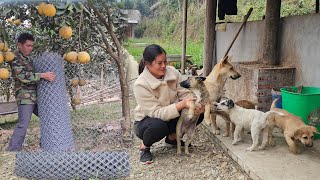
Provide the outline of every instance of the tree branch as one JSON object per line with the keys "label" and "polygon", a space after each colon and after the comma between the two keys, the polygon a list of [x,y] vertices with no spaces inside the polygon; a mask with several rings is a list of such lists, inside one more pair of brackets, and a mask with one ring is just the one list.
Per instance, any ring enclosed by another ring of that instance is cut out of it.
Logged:
{"label": "tree branch", "polygon": [[112,38],[112,39],[116,46],[118,50],[118,52],[120,55],[121,47],[120,43],[115,34],[113,31],[113,29],[110,12],[110,9],[107,5],[106,7],[107,11],[107,15],[108,23],[105,18],[94,5],[91,0],[89,0],[88,3],[90,7],[94,10],[94,12],[97,16],[99,20],[107,29]]}

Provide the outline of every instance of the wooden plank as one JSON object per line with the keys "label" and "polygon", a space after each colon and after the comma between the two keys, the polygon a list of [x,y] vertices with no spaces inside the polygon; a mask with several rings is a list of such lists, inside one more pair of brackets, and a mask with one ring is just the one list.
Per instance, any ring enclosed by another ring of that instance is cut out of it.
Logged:
{"label": "wooden plank", "polygon": [[0,115],[3,115],[16,113],[18,112],[18,108],[17,103],[16,101],[11,101],[13,102],[1,102],[0,105]]}

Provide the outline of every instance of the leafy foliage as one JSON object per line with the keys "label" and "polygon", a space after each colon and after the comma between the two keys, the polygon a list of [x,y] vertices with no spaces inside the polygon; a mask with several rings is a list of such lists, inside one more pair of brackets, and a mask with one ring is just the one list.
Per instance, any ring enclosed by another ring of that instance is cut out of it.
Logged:
{"label": "leafy foliage", "polygon": [[[0,12],[2,12],[0,16],[0,41],[7,41],[11,50],[16,50],[16,40],[20,33],[24,32],[28,32],[34,35],[35,38],[34,55],[40,54],[46,51],[52,51],[60,53],[62,55],[70,51],[87,51],[91,56],[92,62],[88,64],[84,65],[65,63],[66,75],[70,78],[82,76],[83,72],[87,72],[87,78],[93,77],[100,72],[101,66],[103,64],[112,64],[111,57],[104,50],[101,46],[103,43],[101,34],[97,29],[97,24],[100,24],[92,9],[86,3],[65,1],[56,2],[52,2],[57,10],[56,14],[53,18],[38,14],[38,4],[41,3],[37,1],[36,3],[4,3],[0,4]],[[114,26],[113,30],[120,41],[123,41],[127,19],[123,16],[122,11],[118,8],[115,0],[106,0],[102,1],[93,1],[98,10],[107,18],[106,13],[106,6],[112,7],[112,13],[111,17]],[[64,39],[59,36],[59,28],[67,24],[73,28],[73,36],[68,40]],[[10,22],[10,20],[20,19],[23,23],[19,25]],[[109,41],[111,38],[105,27],[102,27],[107,36]],[[115,46],[110,40],[110,45],[115,52],[116,50]],[[8,87],[9,80],[6,82],[0,81],[0,83],[7,83],[7,85],[1,87]],[[2,64],[2,66],[8,67],[8,64]],[[0,92],[4,92],[5,90],[0,89]]]}

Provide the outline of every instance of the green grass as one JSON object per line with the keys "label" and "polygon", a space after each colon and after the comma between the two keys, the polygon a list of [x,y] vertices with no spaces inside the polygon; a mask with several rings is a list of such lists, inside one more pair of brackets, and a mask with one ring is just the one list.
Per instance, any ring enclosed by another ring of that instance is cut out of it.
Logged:
{"label": "green grass", "polygon": [[[152,44],[158,44],[162,47],[164,48],[167,53],[167,55],[174,54],[181,54],[182,52],[182,46],[180,41],[176,41],[172,40],[173,41],[165,40],[154,39],[146,38],[143,38],[139,39],[130,39],[124,44],[126,49],[128,50],[130,54],[134,56],[137,61],[140,62],[142,55],[145,46],[141,46],[141,43]],[[186,51],[187,55],[191,55],[192,57],[191,59],[193,63],[197,64],[198,66],[202,65],[203,61],[203,51],[204,45],[203,47],[203,42],[199,42],[187,41],[187,47]]]}

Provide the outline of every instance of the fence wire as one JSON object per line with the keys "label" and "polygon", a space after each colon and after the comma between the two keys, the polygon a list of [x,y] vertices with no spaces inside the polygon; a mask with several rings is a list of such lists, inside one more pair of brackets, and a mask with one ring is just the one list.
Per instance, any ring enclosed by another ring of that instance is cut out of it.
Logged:
{"label": "fence wire", "polygon": [[69,112],[68,104],[65,79],[63,67],[63,58],[59,54],[55,53],[44,53],[44,54],[35,59],[33,63],[35,68],[36,72],[40,73],[43,72],[54,72],[57,78],[52,82],[41,80],[37,87],[38,101],[38,108],[40,120],[41,128],[41,149],[48,151],[60,151],[73,150],[74,148],[73,136],[72,132],[70,110]]}
{"label": "fence wire", "polygon": [[15,173],[19,176],[25,177],[31,179],[57,180],[72,179],[87,179],[91,178],[100,179],[119,179],[117,178],[128,176],[130,171],[129,156],[126,152],[117,151],[113,152],[47,152],[21,152],[17,153]]}
{"label": "fence wire", "polygon": [[[38,85],[39,110],[41,129],[37,128],[37,124],[31,123],[25,143],[26,150],[33,150],[36,152],[22,152],[17,154],[16,167],[15,171],[18,176],[34,179],[87,179],[91,178],[106,179],[115,179],[129,175],[130,170],[129,157],[125,150],[130,147],[132,142],[124,142],[122,138],[123,132],[120,123],[123,119],[122,114],[121,91],[116,69],[111,65],[92,62],[86,65],[72,64],[64,61],[60,55],[53,53],[46,53],[41,56],[34,59],[34,65],[38,72],[54,71],[57,75],[55,83],[43,81]],[[84,79],[86,84],[72,84],[72,78]],[[72,100],[75,96],[80,97],[80,103],[75,105]],[[135,102],[131,96],[130,104],[135,107]],[[71,149],[76,151],[65,151]]]}

